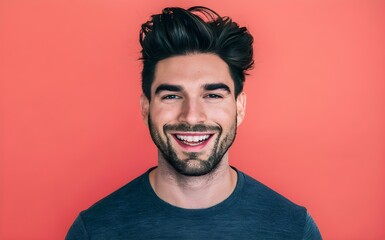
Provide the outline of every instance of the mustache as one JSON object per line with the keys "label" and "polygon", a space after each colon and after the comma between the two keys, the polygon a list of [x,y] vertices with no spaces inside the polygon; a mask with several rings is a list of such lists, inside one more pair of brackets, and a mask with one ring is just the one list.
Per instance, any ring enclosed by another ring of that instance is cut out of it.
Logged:
{"label": "mustache", "polygon": [[171,125],[165,125],[163,128],[164,131],[177,131],[194,132],[198,132],[217,131],[221,131],[221,128],[218,126],[212,126],[201,124],[191,125],[183,123],[179,124]]}

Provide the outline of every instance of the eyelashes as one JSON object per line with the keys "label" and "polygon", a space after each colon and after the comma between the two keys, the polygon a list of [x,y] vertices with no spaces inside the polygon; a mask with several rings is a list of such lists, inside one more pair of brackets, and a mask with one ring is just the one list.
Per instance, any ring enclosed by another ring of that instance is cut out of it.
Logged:
{"label": "eyelashes", "polygon": [[[182,96],[175,94],[166,94],[168,95],[161,96],[161,100],[163,100],[167,101],[172,100],[183,99],[183,96]],[[223,99],[224,97],[224,96],[220,94],[210,93],[211,94],[207,94],[202,97],[205,99]]]}

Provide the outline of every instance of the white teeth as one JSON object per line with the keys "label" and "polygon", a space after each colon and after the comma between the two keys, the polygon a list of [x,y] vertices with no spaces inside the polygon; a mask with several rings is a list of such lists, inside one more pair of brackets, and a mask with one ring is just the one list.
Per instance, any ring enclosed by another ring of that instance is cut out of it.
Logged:
{"label": "white teeth", "polygon": [[180,135],[176,135],[177,138],[182,141],[189,142],[198,142],[206,140],[211,136],[209,135],[192,136],[188,135],[190,136]]}

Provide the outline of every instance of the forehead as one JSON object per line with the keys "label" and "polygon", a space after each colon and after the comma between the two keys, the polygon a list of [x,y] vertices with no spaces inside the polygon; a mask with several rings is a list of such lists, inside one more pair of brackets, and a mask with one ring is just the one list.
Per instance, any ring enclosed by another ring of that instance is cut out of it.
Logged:
{"label": "forehead", "polygon": [[223,83],[229,86],[232,92],[234,87],[234,84],[229,71],[228,65],[221,58],[214,54],[204,53],[197,54],[192,54],[167,58],[158,62],[155,71],[154,81],[152,85],[152,91],[161,84],[175,84],[183,86],[187,89],[197,87],[209,83]]}

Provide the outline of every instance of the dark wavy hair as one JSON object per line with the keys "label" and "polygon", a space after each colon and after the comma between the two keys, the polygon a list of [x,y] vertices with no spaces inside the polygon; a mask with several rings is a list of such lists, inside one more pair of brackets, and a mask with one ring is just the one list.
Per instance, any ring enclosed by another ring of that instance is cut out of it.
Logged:
{"label": "dark wavy hair", "polygon": [[186,9],[176,7],[163,9],[161,14],[152,15],[150,20],[143,24],[141,28],[139,40],[142,47],[142,55],[141,60],[143,61],[142,80],[142,90],[146,97],[151,101],[151,87],[154,77],[156,65],[159,61],[174,56],[198,53],[214,53],[227,63],[235,88],[235,97],[242,91],[246,73],[253,66],[253,47],[252,49],[253,38],[245,27],[241,27],[228,17],[222,17],[212,10],[205,7],[197,6]]}

